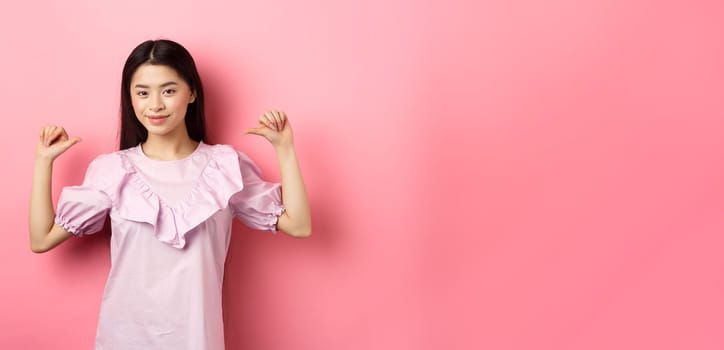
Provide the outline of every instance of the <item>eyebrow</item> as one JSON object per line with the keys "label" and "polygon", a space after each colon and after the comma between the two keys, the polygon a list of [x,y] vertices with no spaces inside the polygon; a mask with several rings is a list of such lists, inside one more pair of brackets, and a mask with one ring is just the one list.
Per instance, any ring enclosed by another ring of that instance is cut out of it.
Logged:
{"label": "eyebrow", "polygon": [[[167,86],[174,85],[178,85],[177,83],[173,81],[169,81],[169,82],[164,83],[159,86],[162,87],[162,88]],[[149,86],[141,84],[137,84],[133,87],[138,88],[149,88]]]}

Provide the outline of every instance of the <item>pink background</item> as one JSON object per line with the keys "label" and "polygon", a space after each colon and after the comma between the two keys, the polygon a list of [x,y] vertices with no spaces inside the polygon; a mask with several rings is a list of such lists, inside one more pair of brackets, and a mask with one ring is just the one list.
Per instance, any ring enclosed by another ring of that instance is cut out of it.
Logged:
{"label": "pink background", "polygon": [[456,1],[247,1],[232,5],[219,1],[65,1],[13,2],[0,10],[1,76],[3,179],[0,190],[5,239],[0,247],[0,349],[91,349],[109,261],[107,233],[70,241],[44,255],[34,255],[28,247],[27,212],[36,136],[42,124],[61,124],[85,140],[56,162],[53,192],[81,181],[86,165],[96,154],[115,150],[120,70],[129,51],[144,39],[166,37],[182,42],[195,56],[205,83],[212,141],[232,144],[255,159],[270,180],[279,180],[273,149],[264,140],[240,134],[267,108],[285,109],[294,127],[301,164],[312,200],[314,235],[306,241],[251,231],[237,223],[227,264],[224,298],[228,349],[723,349],[724,345],[724,9],[720,1],[576,1],[572,0]]}

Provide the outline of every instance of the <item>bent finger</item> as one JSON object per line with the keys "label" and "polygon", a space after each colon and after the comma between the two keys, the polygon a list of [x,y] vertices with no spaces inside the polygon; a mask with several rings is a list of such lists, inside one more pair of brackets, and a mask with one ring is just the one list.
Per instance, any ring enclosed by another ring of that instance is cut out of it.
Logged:
{"label": "bent finger", "polygon": [[61,129],[56,129],[58,128],[54,129],[48,134],[47,139],[47,145],[51,145],[57,141],[63,141],[67,139],[67,135],[64,135],[64,131]]}
{"label": "bent finger", "polygon": [[51,128],[51,126],[44,126],[41,130],[41,140],[43,144],[47,146],[47,140],[48,134]]}
{"label": "bent finger", "polygon": [[43,144],[47,147],[50,143],[50,138],[52,134],[57,127],[53,125],[49,125],[44,128],[43,140]]}
{"label": "bent finger", "polygon": [[267,111],[260,119],[260,120],[264,125],[273,130],[275,129],[275,125],[274,125],[273,121],[268,112]]}
{"label": "bent finger", "polygon": [[281,112],[277,110],[274,110],[274,116],[277,127],[277,131],[281,131],[283,128],[283,120],[281,116]]}
{"label": "bent finger", "polygon": [[281,127],[280,121],[278,117],[278,111],[274,110],[273,110],[269,112],[276,131],[279,131]]}
{"label": "bent finger", "polygon": [[288,119],[284,111],[281,111],[280,114],[281,121],[282,125],[282,129],[284,129],[286,127]]}

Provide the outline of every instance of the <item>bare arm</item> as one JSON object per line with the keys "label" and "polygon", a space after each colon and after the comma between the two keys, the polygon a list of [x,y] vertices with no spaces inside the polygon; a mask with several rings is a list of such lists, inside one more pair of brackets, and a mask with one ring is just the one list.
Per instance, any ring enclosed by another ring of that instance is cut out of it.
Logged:
{"label": "bare arm", "polygon": [[36,253],[46,252],[69,238],[72,234],[53,222],[55,215],[53,207],[51,192],[52,166],[55,159],[73,145],[78,142],[80,138],[69,139],[63,127],[47,126],[41,129],[36,152],[29,211],[29,229],[31,250]]}
{"label": "bare arm", "polygon": [[246,130],[246,134],[254,134],[263,136],[272,143],[275,149],[279,163],[282,180],[282,201],[286,211],[278,218],[277,228],[293,237],[304,238],[311,235],[312,226],[310,210],[306,191],[294,148],[292,130],[284,112],[272,110],[259,117],[259,127]]}
{"label": "bare arm", "polygon": [[277,156],[279,163],[282,180],[282,201],[286,210],[278,219],[277,228],[297,238],[308,237],[311,233],[311,215],[306,192],[301,173],[293,146],[288,147],[280,147],[276,149]]}

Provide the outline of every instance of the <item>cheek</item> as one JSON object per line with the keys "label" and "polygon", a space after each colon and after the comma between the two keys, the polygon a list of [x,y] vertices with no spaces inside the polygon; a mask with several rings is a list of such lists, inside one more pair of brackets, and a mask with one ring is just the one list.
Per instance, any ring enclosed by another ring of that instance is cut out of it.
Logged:
{"label": "cheek", "polygon": [[134,106],[134,113],[136,118],[140,120],[142,115],[143,115],[143,110],[138,108]]}
{"label": "cheek", "polygon": [[132,106],[134,110],[134,111],[138,112],[142,107],[142,103],[136,98],[132,96],[131,99]]}
{"label": "cheek", "polygon": [[175,100],[172,103],[174,111],[185,114],[185,112],[188,106],[188,101],[183,99],[184,98],[173,99]]}

